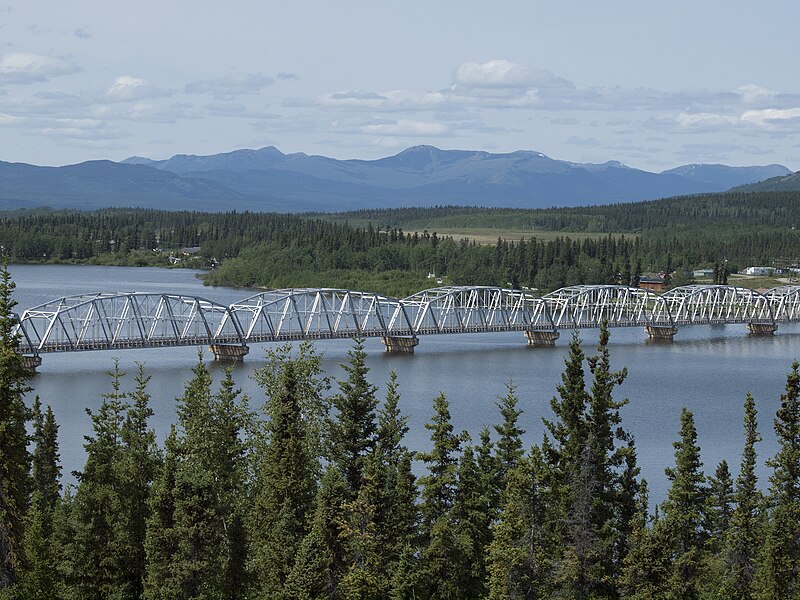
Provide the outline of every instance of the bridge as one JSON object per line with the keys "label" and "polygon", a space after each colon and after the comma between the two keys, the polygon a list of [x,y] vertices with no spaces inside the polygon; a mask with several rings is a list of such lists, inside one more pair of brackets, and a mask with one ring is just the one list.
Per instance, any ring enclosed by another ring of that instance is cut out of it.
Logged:
{"label": "bridge", "polygon": [[644,327],[651,338],[672,339],[680,325],[746,324],[751,333],[774,333],[781,322],[800,321],[800,286],[781,286],[762,293],[742,287],[715,285],[688,285],[660,294],[645,289],[612,285],[582,285],[563,288],[542,296],[526,291],[483,286],[454,286],[429,289],[401,299],[364,292],[335,289],[285,289],[266,291],[227,306],[196,296],[149,293],[97,293],[59,298],[28,310],[16,317],[21,351],[33,366],[40,365],[42,353],[175,346],[208,345],[217,360],[242,360],[252,343],[380,336],[388,352],[412,352],[422,335],[519,331],[527,337],[529,345],[553,345],[562,329],[594,328],[605,322],[611,327]]}

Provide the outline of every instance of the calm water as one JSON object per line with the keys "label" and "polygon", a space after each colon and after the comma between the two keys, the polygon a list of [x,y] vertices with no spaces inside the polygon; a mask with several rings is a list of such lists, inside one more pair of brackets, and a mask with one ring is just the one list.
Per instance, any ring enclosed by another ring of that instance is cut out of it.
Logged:
{"label": "calm water", "polygon": [[[663,469],[672,464],[681,407],[686,406],[694,412],[706,473],[712,473],[720,460],[727,459],[734,474],[738,471],[742,444],[741,423],[745,393],[751,390],[759,409],[759,424],[764,440],[757,448],[761,462],[777,450],[772,421],[792,361],[800,357],[800,324],[782,325],[775,337],[748,337],[744,325],[683,327],[672,344],[651,344],[641,329],[613,329],[611,335],[612,367],[627,367],[630,374],[616,396],[631,399],[624,411],[624,425],[635,434],[643,477],[648,478],[654,501],[663,498],[667,484]],[[542,440],[541,416],[550,416],[549,402],[561,377],[570,333],[565,331],[555,348],[528,348],[521,333],[424,336],[413,356],[385,355],[380,340],[367,340],[371,380],[383,390],[391,369],[398,371],[403,410],[410,418],[409,447],[426,450],[430,443],[423,425],[431,416],[431,401],[440,390],[449,398],[455,428],[469,431],[475,440],[481,428],[497,423],[496,399],[505,393],[505,382],[514,380],[524,411],[522,421],[529,444]],[[162,439],[175,418],[174,399],[179,396],[197,358],[197,348],[160,349],[48,354],[31,384],[44,403],[52,405],[60,426],[61,455],[66,481],[73,480],[69,473],[84,466],[83,437],[90,432],[90,421],[83,408],[97,408],[102,393],[111,390],[106,372],[117,357],[122,368],[132,374],[138,361],[146,365],[155,414],[153,424]],[[136,268],[69,266],[14,266],[10,269],[17,286],[18,312],[60,296],[95,291],[155,291],[196,295],[227,304],[253,293],[249,290],[204,287],[192,271]],[[253,346],[246,362],[235,367],[237,382],[259,407],[264,395],[250,377],[254,369],[264,366],[267,345]],[[327,373],[340,377],[350,344],[341,340],[318,343]],[[598,337],[595,330],[582,331],[586,352],[591,353]],[[770,471],[762,466],[759,475],[764,483]],[[212,363],[212,370],[219,376],[223,367]]]}

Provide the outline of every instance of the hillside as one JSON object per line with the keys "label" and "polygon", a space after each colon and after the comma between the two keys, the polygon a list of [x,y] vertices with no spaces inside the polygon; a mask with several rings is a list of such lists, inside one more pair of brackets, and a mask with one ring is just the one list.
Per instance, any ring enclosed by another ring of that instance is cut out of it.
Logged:
{"label": "hillside", "polygon": [[759,192],[784,191],[800,191],[800,171],[789,175],[773,177],[763,181],[737,187],[733,191],[750,193]]}

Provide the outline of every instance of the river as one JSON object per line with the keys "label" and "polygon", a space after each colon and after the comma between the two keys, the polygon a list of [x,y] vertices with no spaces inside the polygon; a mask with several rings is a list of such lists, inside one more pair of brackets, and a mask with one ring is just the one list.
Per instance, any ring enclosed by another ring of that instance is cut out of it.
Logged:
{"label": "river", "polygon": [[[763,442],[758,445],[761,484],[765,484],[770,471],[762,462],[778,449],[772,423],[791,363],[800,356],[800,324],[781,325],[775,336],[749,337],[744,325],[683,327],[671,343],[652,344],[640,328],[610,330],[612,368],[628,367],[628,377],[615,396],[631,400],[623,410],[624,425],[635,435],[642,474],[649,482],[653,501],[663,500],[668,484],[663,469],[673,463],[681,406],[694,411],[706,474],[712,474],[720,460],[727,459],[735,476],[741,457],[743,403],[748,389],[756,399]],[[510,379],[518,388],[526,443],[539,443],[543,433],[542,417],[551,417],[549,403],[562,374],[570,333],[564,332],[554,348],[528,348],[521,333],[422,336],[414,355],[386,355],[379,339],[366,340],[371,381],[384,393],[390,370],[398,371],[402,409],[409,418],[410,431],[405,442],[413,449],[428,449],[430,442],[424,424],[430,417],[432,400],[442,390],[450,401],[454,427],[469,432],[476,441],[482,428],[499,422],[496,402]],[[175,398],[179,396],[197,358],[197,347],[44,354],[42,367],[30,383],[43,402],[52,406],[60,427],[60,448],[65,482],[75,481],[70,472],[83,468],[83,437],[91,433],[91,421],[84,409],[99,407],[102,394],[111,390],[107,373],[116,357],[122,369],[132,375],[138,362],[145,364],[155,414],[152,423],[161,440],[175,420]],[[102,291],[134,291],[182,293],[228,304],[250,295],[254,290],[204,287],[193,270],[86,266],[13,265],[9,268],[16,285],[17,312],[65,295]],[[254,407],[260,407],[265,397],[250,375],[265,364],[266,344],[252,347],[246,362],[234,366],[236,382],[248,394]],[[324,354],[323,369],[333,377],[340,377],[350,344],[345,340],[320,341],[316,347]],[[581,331],[586,353],[591,355],[597,342],[596,330]],[[216,379],[222,374],[222,365],[210,363]],[[133,387],[132,377],[126,378],[126,388]]]}

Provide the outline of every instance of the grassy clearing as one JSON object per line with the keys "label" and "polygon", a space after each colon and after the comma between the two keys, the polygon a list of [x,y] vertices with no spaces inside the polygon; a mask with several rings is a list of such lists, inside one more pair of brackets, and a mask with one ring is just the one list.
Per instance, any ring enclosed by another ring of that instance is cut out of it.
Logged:
{"label": "grassy clearing", "polygon": [[776,287],[789,284],[797,285],[799,281],[785,277],[751,276],[736,274],[731,274],[728,279],[728,284],[740,287],[762,291]]}

